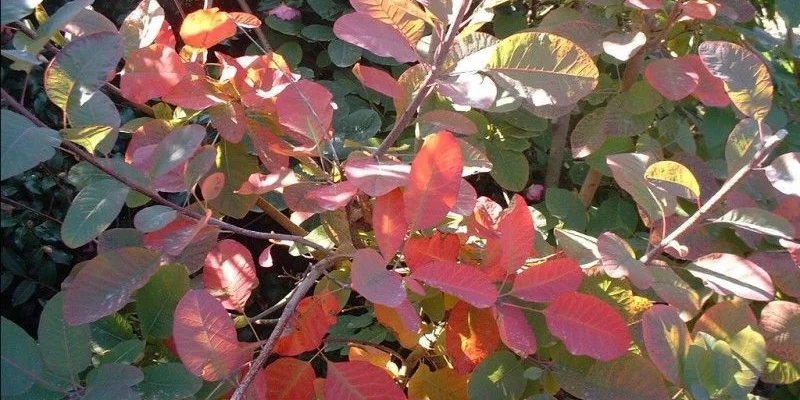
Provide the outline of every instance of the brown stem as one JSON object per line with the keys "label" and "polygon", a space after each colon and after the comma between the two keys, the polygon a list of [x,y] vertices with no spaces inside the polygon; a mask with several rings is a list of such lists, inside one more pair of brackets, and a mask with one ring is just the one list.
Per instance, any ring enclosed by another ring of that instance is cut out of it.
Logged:
{"label": "brown stem", "polygon": [[590,168],[585,178],[580,190],[579,195],[580,200],[584,206],[584,207],[588,208],[591,204],[594,196],[600,184],[602,178],[602,174],[594,168]]}
{"label": "brown stem", "polygon": [[[200,220],[206,217],[202,213],[193,211],[164,199],[156,192],[126,177],[119,174],[107,165],[102,163],[96,158],[85,151],[77,145],[68,141],[63,141],[61,145],[76,156],[86,161],[101,171],[140,193],[148,197],[157,203],[171,208],[180,213],[191,218]],[[234,233],[253,238],[267,240],[290,241],[308,246],[326,254],[330,253],[327,249],[300,236],[253,231],[236,226],[217,219],[211,218],[208,223]],[[2,99],[13,109],[30,120],[35,124],[42,127],[48,127],[29,111],[23,107],[9,94],[4,89],[0,89],[2,94]]]}
{"label": "brown stem", "polygon": [[293,222],[287,217],[263,198],[262,197],[258,197],[256,204],[267,216],[280,225],[292,234],[298,236],[304,237],[308,235],[308,232]]}
{"label": "brown stem", "polygon": [[749,163],[741,168],[723,184],[721,188],[704,204],[691,216],[641,258],[642,263],[648,264],[657,256],[673,241],[677,239],[693,227],[693,225],[699,221],[704,217],[739,183],[755,168],[761,164],[778,145],[787,134],[786,130],[781,130],[776,133],[764,139],[764,143],[762,148],[758,150]]}
{"label": "brown stem", "polygon": [[557,187],[560,179],[561,169],[563,164],[565,148],[567,143],[567,138],[569,130],[570,120],[570,114],[566,114],[558,118],[556,122],[556,126],[552,137],[545,177],[545,188],[553,188]]}

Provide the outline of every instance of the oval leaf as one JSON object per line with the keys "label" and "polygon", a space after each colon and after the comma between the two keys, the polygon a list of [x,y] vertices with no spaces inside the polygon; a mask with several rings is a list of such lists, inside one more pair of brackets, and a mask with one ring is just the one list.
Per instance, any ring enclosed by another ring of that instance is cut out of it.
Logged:
{"label": "oval leaf", "polygon": [[666,98],[673,101],[678,101],[688,96],[697,88],[699,81],[699,73],[694,70],[694,63],[684,58],[677,58],[675,59],[662,59],[651,62],[644,70],[644,75],[649,83]]}
{"label": "oval leaf", "polygon": [[366,66],[356,63],[352,68],[352,72],[361,83],[368,88],[369,88],[392,98],[397,98],[401,96],[401,90],[397,81],[388,73],[379,69]]}
{"label": "oval leaf", "polygon": [[527,268],[516,277],[510,294],[526,301],[543,302],[549,302],[555,299],[558,295],[575,291],[580,286],[584,275],[577,261],[571,258],[560,258],[547,261],[540,265]]}
{"label": "oval leaf", "polygon": [[681,363],[687,353],[690,340],[690,336],[685,323],[679,316],[679,310],[669,305],[655,304],[642,315],[642,326],[645,345],[650,359],[666,378],[675,385],[680,384]]}
{"label": "oval leaf", "polygon": [[267,394],[266,398],[278,400],[305,399],[311,399],[314,395],[314,386],[313,382],[315,378],[314,370],[308,362],[302,361],[295,358],[287,358],[279,358],[268,365],[265,370],[266,380]]}
{"label": "oval leaf", "polygon": [[322,339],[327,333],[331,326],[335,324],[337,320],[336,314],[342,309],[336,296],[329,292],[326,291],[304,298],[299,304],[287,327],[275,345],[274,352],[281,355],[291,356],[315,349],[322,343]]}
{"label": "oval leaf", "polygon": [[432,261],[414,271],[411,277],[439,290],[456,297],[478,308],[484,308],[493,305],[497,298],[498,292],[488,275],[472,266],[453,262],[437,261]]}
{"label": "oval leaf", "polygon": [[634,285],[641,289],[647,289],[653,284],[654,280],[653,276],[641,261],[637,260],[634,256],[632,248],[621,238],[615,234],[610,232],[605,232],[598,237],[597,243],[597,247],[602,263],[604,269],[607,275],[613,278],[617,278],[628,277]]}
{"label": "oval leaf", "polygon": [[228,13],[219,11],[219,8],[215,8],[197,10],[187,15],[182,23],[179,34],[186,44],[195,48],[201,48],[206,49],[215,45],[224,40],[228,39],[236,34],[236,23],[230,17]]}
{"label": "oval leaf", "polygon": [[386,262],[382,256],[376,251],[371,249],[359,249],[353,258],[351,270],[352,289],[359,293],[371,302],[384,305],[391,307],[398,307],[406,298],[406,293],[400,276],[397,272],[386,269]]}
{"label": "oval leaf", "polygon": [[3,316],[0,320],[0,327],[2,331],[0,338],[0,365],[3,365],[0,369],[0,392],[4,397],[22,394],[32,387],[37,380],[42,368],[42,360],[36,342],[20,327]]}
{"label": "oval leaf", "polygon": [[796,364],[800,363],[800,305],[787,301],[772,301],[765,306],[761,312],[760,326],[767,344],[770,353],[777,355],[783,360]]}
{"label": "oval leaf", "polygon": [[494,353],[498,346],[500,339],[500,333],[490,310],[473,308],[464,302],[459,302],[453,308],[449,315],[445,329],[445,347],[453,361],[454,368],[461,373],[469,373],[481,362]]}
{"label": "oval leaf", "polygon": [[743,207],[731,210],[721,217],[711,220],[712,222],[729,224],[746,230],[787,239],[793,238],[796,235],[794,226],[784,218],[771,212],[755,207]]}
{"label": "oval leaf", "polygon": [[384,57],[391,57],[401,63],[413,62],[418,60],[418,56],[413,46],[403,34],[392,26],[374,19],[368,15],[358,12],[344,15],[336,19],[333,28],[334,34],[342,40],[368,50],[377,55]]}
{"label": "oval leaf", "polygon": [[800,152],[793,152],[784,154],[775,158],[770,165],[766,167],[764,171],[768,180],[771,182],[774,188],[787,195],[800,196]]}
{"label": "oval leaf", "polygon": [[693,275],[703,280],[707,287],[722,295],[735,295],[757,301],[771,301],[774,296],[773,282],[768,274],[754,263],[736,255],[724,253],[713,253],[702,257],[687,265],[686,269]]}
{"label": "oval leaf", "polygon": [[247,247],[232,239],[226,239],[219,242],[210,250],[205,259],[205,264],[203,270],[203,283],[211,292],[221,298],[222,304],[226,309],[242,310],[253,289],[258,283],[255,270],[255,265],[252,255]]}
{"label": "oval leaf", "polygon": [[353,153],[347,160],[344,170],[349,181],[368,195],[377,197],[385,195],[394,189],[401,186],[405,186],[408,182],[410,171],[410,165],[394,160],[386,158],[382,158],[378,160],[368,155],[361,153]]}
{"label": "oval leaf", "polygon": [[38,329],[38,337],[42,354],[47,355],[43,359],[49,371],[72,382],[80,382],[79,374],[92,364],[92,353],[90,345],[90,330],[89,325],[70,326],[64,322],[64,291],[49,300],[42,313]]}
{"label": "oval leaf", "polygon": [[347,400],[402,400],[406,399],[403,392],[385,371],[365,361],[349,361],[351,362],[327,363],[327,377],[324,384],[324,392],[325,398]]}
{"label": "oval leaf", "polygon": [[154,44],[147,47],[132,51],[126,58],[125,68],[120,81],[120,90],[125,98],[135,103],[143,103],[153,98],[162,96],[170,92],[182,79],[188,73],[180,57],[173,48],[160,44]]}
{"label": "oval leaf", "polygon": [[695,199],[700,197],[700,187],[698,182],[689,168],[675,161],[660,161],[649,165],[645,172],[645,177],[650,180],[657,181],[657,185],[674,195],[690,199]]}
{"label": "oval leaf", "polygon": [[394,190],[382,196],[376,197],[372,214],[372,223],[376,240],[385,260],[391,260],[403,244],[408,227],[403,210],[404,209],[402,192],[398,189]]}
{"label": "oval leaf", "polygon": [[461,151],[457,141],[452,134],[446,131],[428,136],[412,163],[408,186],[404,193],[405,215],[411,229],[427,229],[436,226],[456,204],[460,187],[463,164]]}
{"label": "oval leaf", "polygon": [[536,351],[536,337],[529,323],[521,309],[509,304],[503,303],[493,309],[500,337],[504,344],[515,353],[522,358],[528,357]]}
{"label": "oval leaf", "polygon": [[62,142],[58,132],[52,129],[34,125],[30,120],[18,114],[3,108],[0,112],[0,179],[3,180],[26,171],[51,158],[55,155],[55,148]]}

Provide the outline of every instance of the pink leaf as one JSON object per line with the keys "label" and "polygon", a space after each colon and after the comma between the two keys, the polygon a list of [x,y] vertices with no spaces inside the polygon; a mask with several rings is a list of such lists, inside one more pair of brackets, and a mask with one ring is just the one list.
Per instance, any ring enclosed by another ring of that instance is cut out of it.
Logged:
{"label": "pink leaf", "polygon": [[187,72],[185,67],[179,55],[170,47],[160,44],[154,44],[148,47],[134,50],[126,58],[126,65],[120,81],[120,89],[124,97],[135,103],[143,103],[153,98],[165,95],[180,82]]}
{"label": "pink leaf", "polygon": [[625,5],[629,7],[638,9],[643,10],[650,10],[661,9],[663,0],[625,0]]}
{"label": "pink leaf", "polygon": [[352,68],[352,72],[361,83],[368,88],[369,88],[392,98],[397,98],[401,96],[401,88],[397,81],[388,73],[380,69],[364,66],[357,62]]}
{"label": "pink leaf", "polygon": [[414,307],[412,303],[406,298],[400,305],[394,308],[394,309],[405,327],[411,332],[416,333],[421,329],[421,319],[418,312]]}
{"label": "pink leaf", "polygon": [[279,122],[285,127],[310,139],[315,143],[331,138],[329,131],[333,115],[333,109],[331,103],[333,97],[329,90],[318,83],[306,80],[302,80],[288,86],[278,94],[275,103],[277,109]]}
{"label": "pink leaf", "polygon": [[347,160],[344,170],[349,181],[367,194],[375,197],[384,195],[396,188],[407,184],[410,172],[410,165],[394,160],[386,158],[382,158],[378,160],[368,155],[361,153],[353,153]]}
{"label": "pink leaf", "polygon": [[217,381],[223,379],[236,370],[249,358],[249,354],[242,351],[239,343],[234,325],[227,312],[215,298],[203,290],[189,290],[178,303],[175,312],[173,327],[173,337],[178,355],[189,372],[208,381]]}
{"label": "pink leaf", "polygon": [[312,182],[302,182],[285,187],[283,191],[283,197],[288,207],[294,211],[313,214],[327,211],[321,207],[316,199],[310,195],[314,192],[312,192],[318,185]]}
{"label": "pink leaf", "polygon": [[247,125],[246,121],[245,108],[240,102],[228,102],[213,107],[209,109],[210,123],[219,133],[222,138],[233,143],[237,143],[241,141],[245,134]]}
{"label": "pink leaf", "polygon": [[767,272],[754,263],[736,255],[724,253],[711,253],[696,260],[691,264],[687,265],[686,269],[693,275],[703,280],[707,287],[722,295],[736,295],[743,298],[758,301],[771,301],[774,296],[774,288],[773,283]]}
{"label": "pink leaf", "polygon": [[486,253],[482,268],[486,271],[491,271],[490,275],[496,279],[500,279],[507,273],[512,273],[524,265],[528,257],[534,255],[534,246],[535,234],[533,220],[524,198],[520,194],[515,194],[510,207],[501,216],[496,229],[500,236],[487,239]]}
{"label": "pink leaf", "polygon": [[612,33],[606,36],[602,44],[604,52],[621,61],[627,61],[646,43],[647,39],[646,34],[640,31],[633,31],[631,32],[622,33],[618,32]]}
{"label": "pink leaf", "polygon": [[253,289],[258,283],[255,271],[254,262],[250,251],[242,244],[232,239],[226,239],[219,242],[207,255],[203,272],[203,281],[205,286],[214,294],[220,298],[225,309],[242,310]]}
{"label": "pink leaf", "polygon": [[756,264],[769,273],[774,283],[783,293],[796,298],[800,297],[800,263],[793,261],[789,253],[783,252],[760,252],[749,255],[748,260]]}
{"label": "pink leaf", "polygon": [[646,289],[650,287],[654,281],[654,277],[647,269],[643,263],[634,257],[632,248],[622,238],[611,232],[605,232],[597,238],[597,249],[600,254],[603,267],[607,275],[613,278],[617,278],[628,277],[635,286],[641,289]]}
{"label": "pink leaf", "polygon": [[749,326],[757,330],[758,322],[755,315],[748,305],[743,302],[721,301],[706,310],[703,314],[695,323],[692,330],[692,335],[696,336],[698,332],[705,332],[719,339],[728,340],[732,338],[741,330]]}
{"label": "pink leaf", "polygon": [[271,268],[274,264],[271,252],[272,249],[275,244],[271,244],[264,249],[261,253],[258,258],[258,265],[264,268]]}
{"label": "pink leaf", "polygon": [[179,218],[157,231],[145,235],[144,240],[145,245],[149,248],[156,249],[163,251],[167,254],[174,256],[180,255],[186,248],[202,231],[206,230],[208,222],[211,216],[209,211],[203,219],[196,221],[186,218]]}
{"label": "pink leaf", "polygon": [[339,209],[347,205],[350,201],[357,193],[358,189],[349,181],[345,181],[329,185],[323,185],[313,188],[307,195],[308,197],[313,199],[325,210],[331,211]]}
{"label": "pink leaf", "polygon": [[403,196],[399,188],[394,190],[382,196],[376,197],[372,213],[372,223],[377,243],[385,260],[391,260],[402,245],[408,227],[403,212]]}
{"label": "pink leaf", "polygon": [[412,272],[431,261],[457,262],[460,245],[460,241],[457,235],[441,233],[437,231],[430,237],[411,237],[406,244],[403,250],[403,254],[407,265]]}
{"label": "pink leaf", "polygon": [[225,183],[225,174],[222,172],[214,172],[204,179],[201,185],[201,193],[205,201],[210,201],[218,197],[224,187]]}
{"label": "pink leaf", "polygon": [[699,74],[695,69],[693,62],[683,57],[674,59],[661,59],[651,62],[645,69],[644,74],[648,82],[666,98],[675,101],[680,100],[692,93],[697,87],[700,79]]}
{"label": "pink leaf", "polygon": [[376,251],[371,249],[359,249],[353,258],[351,270],[352,289],[359,293],[371,302],[384,305],[391,307],[398,307],[406,298],[406,291],[402,284],[402,280],[400,276],[397,272],[386,269],[386,262],[382,256]]}
{"label": "pink leaf", "polygon": [[120,309],[126,305],[132,293],[146,284],[150,277],[158,271],[160,264],[160,255],[155,252],[141,248],[125,247],[101,254],[86,262],[67,289],[64,298],[64,321],[70,325],[78,325],[93,322]]}
{"label": "pink leaf", "polygon": [[493,305],[497,298],[498,292],[488,275],[473,266],[452,262],[432,261],[414,271],[411,277],[439,290],[456,297],[478,308],[484,308]]}
{"label": "pink leaf", "polygon": [[602,361],[608,361],[624,355],[627,351],[632,339],[625,321],[619,313],[611,306],[593,296],[581,293],[565,293],[556,297],[554,301],[543,311],[548,328],[552,334],[563,341],[568,351],[574,355],[586,355]]}
{"label": "pink leaf", "polygon": [[347,400],[402,400],[406,399],[402,390],[394,382],[387,372],[365,361],[350,361],[337,363],[327,362],[327,378],[324,384],[324,395],[326,399]]}
{"label": "pink leaf", "polygon": [[295,358],[285,358],[279,358],[268,365],[265,370],[267,394],[266,399],[280,400],[307,399],[312,399],[314,396],[314,385],[315,373],[313,368],[308,362],[299,360]]}
{"label": "pink leaf", "polygon": [[474,122],[462,114],[454,111],[444,110],[439,109],[427,112],[419,116],[418,117],[418,122],[430,123],[439,129],[445,129],[452,132],[465,135],[472,135],[478,132],[478,129]]}
{"label": "pink leaf", "polygon": [[404,193],[405,215],[411,229],[427,229],[436,226],[456,204],[461,181],[461,174],[463,167],[462,154],[457,140],[446,130],[427,137],[422,147],[412,163],[409,179],[409,183]]}
{"label": "pink leaf", "polygon": [[230,97],[219,91],[215,87],[206,76],[204,69],[200,66],[193,69],[190,68],[190,73],[184,76],[182,80],[166,94],[162,95],[162,101],[185,108],[195,110],[201,110],[224,103],[230,100]]}
{"label": "pink leaf", "polygon": [[519,356],[524,358],[534,353],[537,347],[534,333],[529,323],[521,309],[510,304],[502,303],[493,309],[499,332],[501,339],[506,346]]}
{"label": "pink leaf", "polygon": [[642,315],[642,327],[645,345],[650,359],[667,379],[676,385],[680,384],[681,364],[686,355],[691,338],[685,323],[679,316],[679,310],[669,305],[655,304]]}
{"label": "pink leaf", "polygon": [[402,63],[418,61],[418,56],[413,46],[403,34],[392,26],[379,21],[363,13],[350,13],[340,17],[335,21],[333,29],[335,35],[340,39],[368,50],[379,56],[390,57]]}
{"label": "pink leaf", "polygon": [[796,364],[800,362],[800,305],[796,303],[788,301],[772,301],[765,306],[761,312],[760,326],[767,344],[770,353],[777,355],[783,360]]}
{"label": "pink leaf", "polygon": [[687,16],[699,20],[709,20],[713,19],[717,12],[717,8],[715,4],[704,0],[690,0],[682,4],[681,3],[682,12]]}
{"label": "pink leaf", "polygon": [[452,212],[463,216],[467,216],[471,215],[476,204],[477,200],[477,192],[469,182],[462,178],[456,203],[453,208]]}
{"label": "pink leaf", "polygon": [[280,188],[295,184],[299,182],[293,170],[286,168],[282,168],[277,172],[266,175],[258,173],[251,174],[247,181],[243,183],[237,193],[245,195],[250,194],[256,194],[261,195]]}
{"label": "pink leaf", "polygon": [[524,300],[538,302],[548,302],[554,300],[559,294],[574,292],[580,286],[584,275],[578,262],[571,258],[557,258],[540,265],[530,267],[516,276],[513,287],[510,294]]}
{"label": "pink leaf", "polygon": [[692,96],[707,106],[716,107],[727,107],[730,103],[730,99],[724,87],[724,82],[719,78],[713,75],[709,71],[703,64],[699,55],[687,55],[682,58],[693,65],[694,70],[698,73],[699,79],[699,83],[696,89],[692,92]]}
{"label": "pink leaf", "polygon": [[490,108],[496,99],[498,90],[494,81],[490,78],[484,75],[476,73],[461,73],[456,76],[446,77],[439,81],[437,89],[441,94],[450,98],[454,104],[469,106],[479,109],[486,109]]}

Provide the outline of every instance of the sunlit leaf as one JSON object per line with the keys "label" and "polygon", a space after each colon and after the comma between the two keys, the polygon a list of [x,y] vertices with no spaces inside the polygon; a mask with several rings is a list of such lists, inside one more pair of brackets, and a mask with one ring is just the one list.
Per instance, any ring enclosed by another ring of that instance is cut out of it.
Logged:
{"label": "sunlit leaf", "polygon": [[750,255],[748,259],[769,273],[777,287],[784,293],[796,298],[800,296],[800,263],[792,259],[789,253],[781,252],[757,252]]}
{"label": "sunlit leaf", "polygon": [[502,303],[492,309],[497,323],[498,332],[503,343],[516,354],[523,358],[527,357],[536,352],[537,347],[535,334],[524,314],[522,310],[509,303]]}
{"label": "sunlit leaf", "polygon": [[349,400],[370,400],[374,399],[389,400],[402,400],[406,398],[402,390],[394,382],[387,372],[367,362],[361,361],[352,361],[348,362],[327,362],[327,376],[324,386],[325,398]]}
{"label": "sunlit leaf", "polygon": [[384,71],[379,69],[366,66],[356,63],[352,68],[352,72],[363,85],[369,88],[392,98],[396,98],[400,96],[400,88],[398,83],[391,75]]}
{"label": "sunlit leaf", "polygon": [[590,369],[586,377],[590,384],[585,391],[587,397],[599,400],[613,400],[623,398],[633,398],[666,400],[670,398],[668,392],[658,371],[648,359],[642,356],[630,354],[612,361],[595,363]]}
{"label": "sunlit leaf", "polygon": [[685,58],[678,58],[674,59],[660,59],[652,62],[644,69],[644,75],[649,83],[656,89],[666,98],[673,101],[677,101],[682,99],[690,94],[697,88],[699,81],[699,73],[695,71],[695,64]]}
{"label": "sunlit leaf", "polygon": [[784,154],[775,158],[764,170],[766,177],[775,188],[781,192],[788,195],[800,196],[800,152],[793,152]]}
{"label": "sunlit leaf", "polygon": [[497,348],[500,341],[500,335],[492,314],[491,310],[474,308],[463,302],[459,302],[450,312],[445,329],[445,346],[456,370],[461,373],[469,373],[482,361],[491,355]]}
{"label": "sunlit leaf", "polygon": [[206,49],[215,45],[224,40],[228,39],[236,34],[236,24],[226,12],[219,11],[219,8],[215,7],[214,8],[198,10],[186,15],[182,23],[179,34],[186,44],[195,48],[201,48]]}
{"label": "sunlit leaf", "polygon": [[205,129],[200,125],[192,124],[177,128],[168,134],[156,147],[150,160],[150,164],[149,171],[151,176],[156,177],[160,176],[170,171],[190,158],[197,150],[205,137]]}
{"label": "sunlit leaf", "polygon": [[328,185],[318,185],[306,193],[306,197],[313,200],[323,209],[328,211],[332,211],[340,209],[346,206],[357,193],[358,189],[351,181],[344,181]]}
{"label": "sunlit leaf", "polygon": [[134,10],[126,16],[120,28],[120,33],[122,36],[124,44],[124,53],[127,54],[136,49],[148,46],[153,43],[158,35],[165,20],[165,14],[163,9],[157,0],[142,0]]}
{"label": "sunlit leaf", "polygon": [[286,168],[282,168],[276,172],[266,175],[258,173],[253,173],[242,185],[238,190],[237,193],[242,194],[256,194],[261,195],[299,182],[293,170]]}
{"label": "sunlit leaf", "polygon": [[521,195],[515,194],[509,207],[501,216],[496,226],[496,231],[500,236],[488,238],[482,267],[497,279],[496,273],[501,277],[507,273],[513,273],[525,264],[526,260],[535,253],[534,247],[535,239],[534,222],[524,199]]}
{"label": "sunlit leaf", "polygon": [[211,119],[211,124],[219,133],[221,137],[230,142],[237,143],[242,140],[246,131],[246,119],[245,108],[241,103],[232,101],[209,108],[209,115]]}
{"label": "sunlit leaf", "polygon": [[4,25],[21,19],[27,16],[33,12],[35,7],[39,5],[43,0],[10,0],[2,2],[2,5],[0,9],[0,15],[2,15],[0,24]]}
{"label": "sunlit leaf", "polygon": [[770,353],[777,355],[783,360],[796,364],[800,363],[800,305],[787,301],[772,301],[765,306],[761,312],[760,327],[766,341]]}
{"label": "sunlit leaf", "polygon": [[277,109],[279,121],[283,126],[297,133],[304,135],[316,143],[330,138],[329,130],[331,125],[333,114],[333,109],[331,105],[332,95],[328,89],[318,83],[306,80],[302,80],[288,86],[278,94],[275,103]]}
{"label": "sunlit leaf", "polygon": [[478,129],[474,122],[462,114],[453,111],[445,110],[434,110],[425,113],[418,116],[418,122],[425,123],[433,125],[437,129],[444,129],[456,133],[464,135],[472,135],[478,132]]}
{"label": "sunlit leaf", "polygon": [[575,259],[569,258],[557,258],[535,266],[530,266],[515,277],[513,288],[509,294],[524,300],[538,302],[548,302],[554,300],[559,294],[574,292],[580,285],[583,279],[583,272]]}
{"label": "sunlit leaf", "polygon": [[428,366],[423,363],[417,369],[408,381],[408,394],[410,398],[415,399],[440,400],[466,400],[469,398],[467,392],[468,380],[468,376],[460,374],[453,369],[447,368],[441,368],[432,372]]}
{"label": "sunlit leaf", "polygon": [[446,234],[436,231],[433,236],[427,237],[410,237],[403,249],[403,253],[406,264],[412,272],[431,261],[455,262],[457,260],[460,247],[460,242],[457,235],[450,234]]}
{"label": "sunlit leaf", "polygon": [[173,48],[160,44],[154,44],[147,47],[132,51],[126,58],[125,68],[120,81],[120,89],[124,97],[135,103],[143,103],[153,98],[162,96],[170,92],[186,75],[187,71],[180,57]]}
{"label": "sunlit leaf", "polygon": [[386,194],[397,187],[406,185],[408,181],[410,172],[410,166],[395,160],[384,158],[377,160],[369,156],[362,153],[352,153],[345,165],[344,170],[348,179],[357,187],[369,195],[374,196],[381,196]]}
{"label": "sunlit leaf", "polygon": [[423,35],[425,26],[426,14],[415,2],[406,0],[352,0],[350,3],[356,11],[370,16],[376,20],[392,26],[403,34],[411,44],[416,44]]}
{"label": "sunlit leaf", "polygon": [[408,226],[403,211],[404,208],[402,192],[398,189],[394,190],[384,195],[376,197],[372,214],[372,224],[377,242],[380,250],[386,260],[391,260],[403,244]]}
{"label": "sunlit leaf", "polygon": [[750,162],[760,147],[762,133],[764,137],[769,136],[772,132],[768,125],[753,119],[748,118],[740,120],[730,133],[725,145],[725,159],[729,176],[735,173]]}
{"label": "sunlit leaf", "polygon": [[342,309],[336,297],[329,292],[325,291],[305,298],[299,304],[286,329],[276,343],[274,350],[276,354],[291,356],[316,349],[321,343],[331,326],[335,324],[337,320],[336,314]]}
{"label": "sunlit leaf", "polygon": [[483,308],[493,305],[497,298],[498,293],[490,278],[482,271],[472,266],[453,262],[432,261],[415,270],[411,277],[443,292],[454,296],[476,307]]}
{"label": "sunlit leaf", "polygon": [[642,328],[646,349],[650,359],[666,378],[674,384],[679,384],[682,368],[681,363],[688,349],[690,338],[689,333],[684,322],[680,317],[676,308],[666,305],[656,304],[642,315]]}
{"label": "sunlit leaf", "polygon": [[422,147],[412,162],[408,185],[404,192],[405,217],[411,229],[426,229],[436,226],[456,204],[461,181],[461,174],[463,167],[463,162],[460,148],[456,140],[450,132],[443,131],[427,137]]}
{"label": "sunlit leaf", "polygon": [[618,278],[627,277],[637,287],[641,289],[647,289],[653,284],[654,278],[642,262],[636,259],[632,249],[627,242],[615,234],[610,232],[605,232],[598,237],[597,243],[597,247],[602,263],[604,269],[607,275],[613,278]]}
{"label": "sunlit leaf", "polygon": [[232,144],[223,140],[217,147],[215,166],[215,172],[222,172],[225,176],[224,186],[218,197],[208,202],[209,208],[223,213],[234,218],[243,218],[255,204],[258,196],[250,194],[244,195],[235,193],[249,177],[252,172],[257,170],[258,160],[250,154],[243,143]]}
{"label": "sunlit leaf", "polygon": [[391,307],[398,307],[406,298],[406,293],[402,283],[400,275],[394,271],[386,270],[386,262],[382,256],[376,251],[371,249],[359,249],[353,257],[351,277],[352,281],[351,285],[353,289],[371,302],[384,305]]}
{"label": "sunlit leaf", "polygon": [[402,33],[392,26],[377,20],[364,13],[357,12],[344,15],[336,19],[333,28],[334,34],[340,39],[370,51],[379,56],[392,58],[402,63],[417,61],[418,57],[413,45]]}
{"label": "sunlit leaf", "polygon": [[707,287],[722,295],[736,295],[748,299],[759,301],[768,301],[774,298],[774,289],[772,281],[767,272],[751,262],[736,255],[724,253],[712,253],[698,259],[685,267],[693,275],[703,280]]}
{"label": "sunlit leaf", "polygon": [[759,233],[790,239],[795,236],[795,228],[789,221],[778,215],[762,209],[754,207],[744,207],[730,210],[721,217],[711,220],[711,222],[729,224],[747,230]]}
{"label": "sunlit leaf", "polygon": [[629,153],[610,155],[606,157],[607,163],[612,172],[617,184],[630,194],[639,206],[643,208],[651,220],[657,220],[664,216],[670,216],[674,211],[676,201],[675,197],[662,190],[651,185],[645,178],[646,169],[651,163],[651,157],[645,154]]}
{"label": "sunlit leaf", "polygon": [[692,173],[686,166],[674,161],[659,161],[648,166],[645,172],[645,178],[657,182],[657,185],[672,194],[683,198],[694,199],[700,197],[700,186],[697,180]]}
{"label": "sunlit leaf", "polygon": [[627,61],[646,43],[647,37],[645,33],[640,31],[633,31],[622,33],[616,32],[610,34],[604,38],[602,45],[604,52],[621,61]]}
{"label": "sunlit leaf", "polygon": [[61,230],[62,241],[69,247],[76,248],[88,243],[111,225],[121,211],[129,192],[128,186],[112,178],[105,178],[91,183],[78,193],[67,211]]}
{"label": "sunlit leaf", "polygon": [[410,301],[406,300],[398,308],[393,308],[376,304],[375,307],[375,317],[380,323],[390,329],[395,335],[402,346],[410,349],[416,347],[419,340],[419,336],[418,332],[421,326],[421,321],[416,309],[411,305]]}
{"label": "sunlit leaf", "polygon": [[699,20],[709,20],[713,19],[717,12],[717,6],[712,2],[701,0],[690,0],[680,5],[683,12],[687,16]]}
{"label": "sunlit leaf", "polygon": [[253,259],[249,249],[240,243],[232,239],[226,239],[217,243],[206,256],[203,272],[203,283],[211,292],[221,299],[222,306],[228,309],[237,310],[242,310],[253,289],[258,283]]}
{"label": "sunlit leaf", "polygon": [[289,358],[283,357],[277,359],[269,364],[264,371],[267,378],[267,398],[278,400],[303,399],[309,399],[313,397],[314,393],[314,388],[313,381],[315,377],[314,370],[308,362],[302,361],[295,358]]}

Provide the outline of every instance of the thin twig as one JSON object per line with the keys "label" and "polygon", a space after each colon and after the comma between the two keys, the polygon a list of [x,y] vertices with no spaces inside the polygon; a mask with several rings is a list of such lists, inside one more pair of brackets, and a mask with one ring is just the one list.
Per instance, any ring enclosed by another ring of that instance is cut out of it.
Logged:
{"label": "thin twig", "polygon": [[778,145],[787,134],[787,130],[781,130],[774,134],[765,138],[762,148],[758,150],[749,163],[741,168],[723,184],[721,188],[701,207],[670,234],[662,240],[645,255],[640,259],[643,263],[648,264],[666,248],[669,244],[677,239],[693,227],[699,221],[703,218],[738,184],[753,170],[761,164]]}
{"label": "thin twig", "polygon": [[59,224],[63,224],[64,223],[60,220],[45,213],[18,202],[9,198],[0,195],[0,202],[11,205],[11,206],[21,208],[34,213],[43,217]]}
{"label": "thin twig", "polygon": [[[265,49],[271,49],[267,39],[262,27],[257,27],[259,28],[255,28],[256,35],[261,46]],[[248,3],[244,0],[237,0],[239,5],[243,12],[250,14],[254,14]]]}

